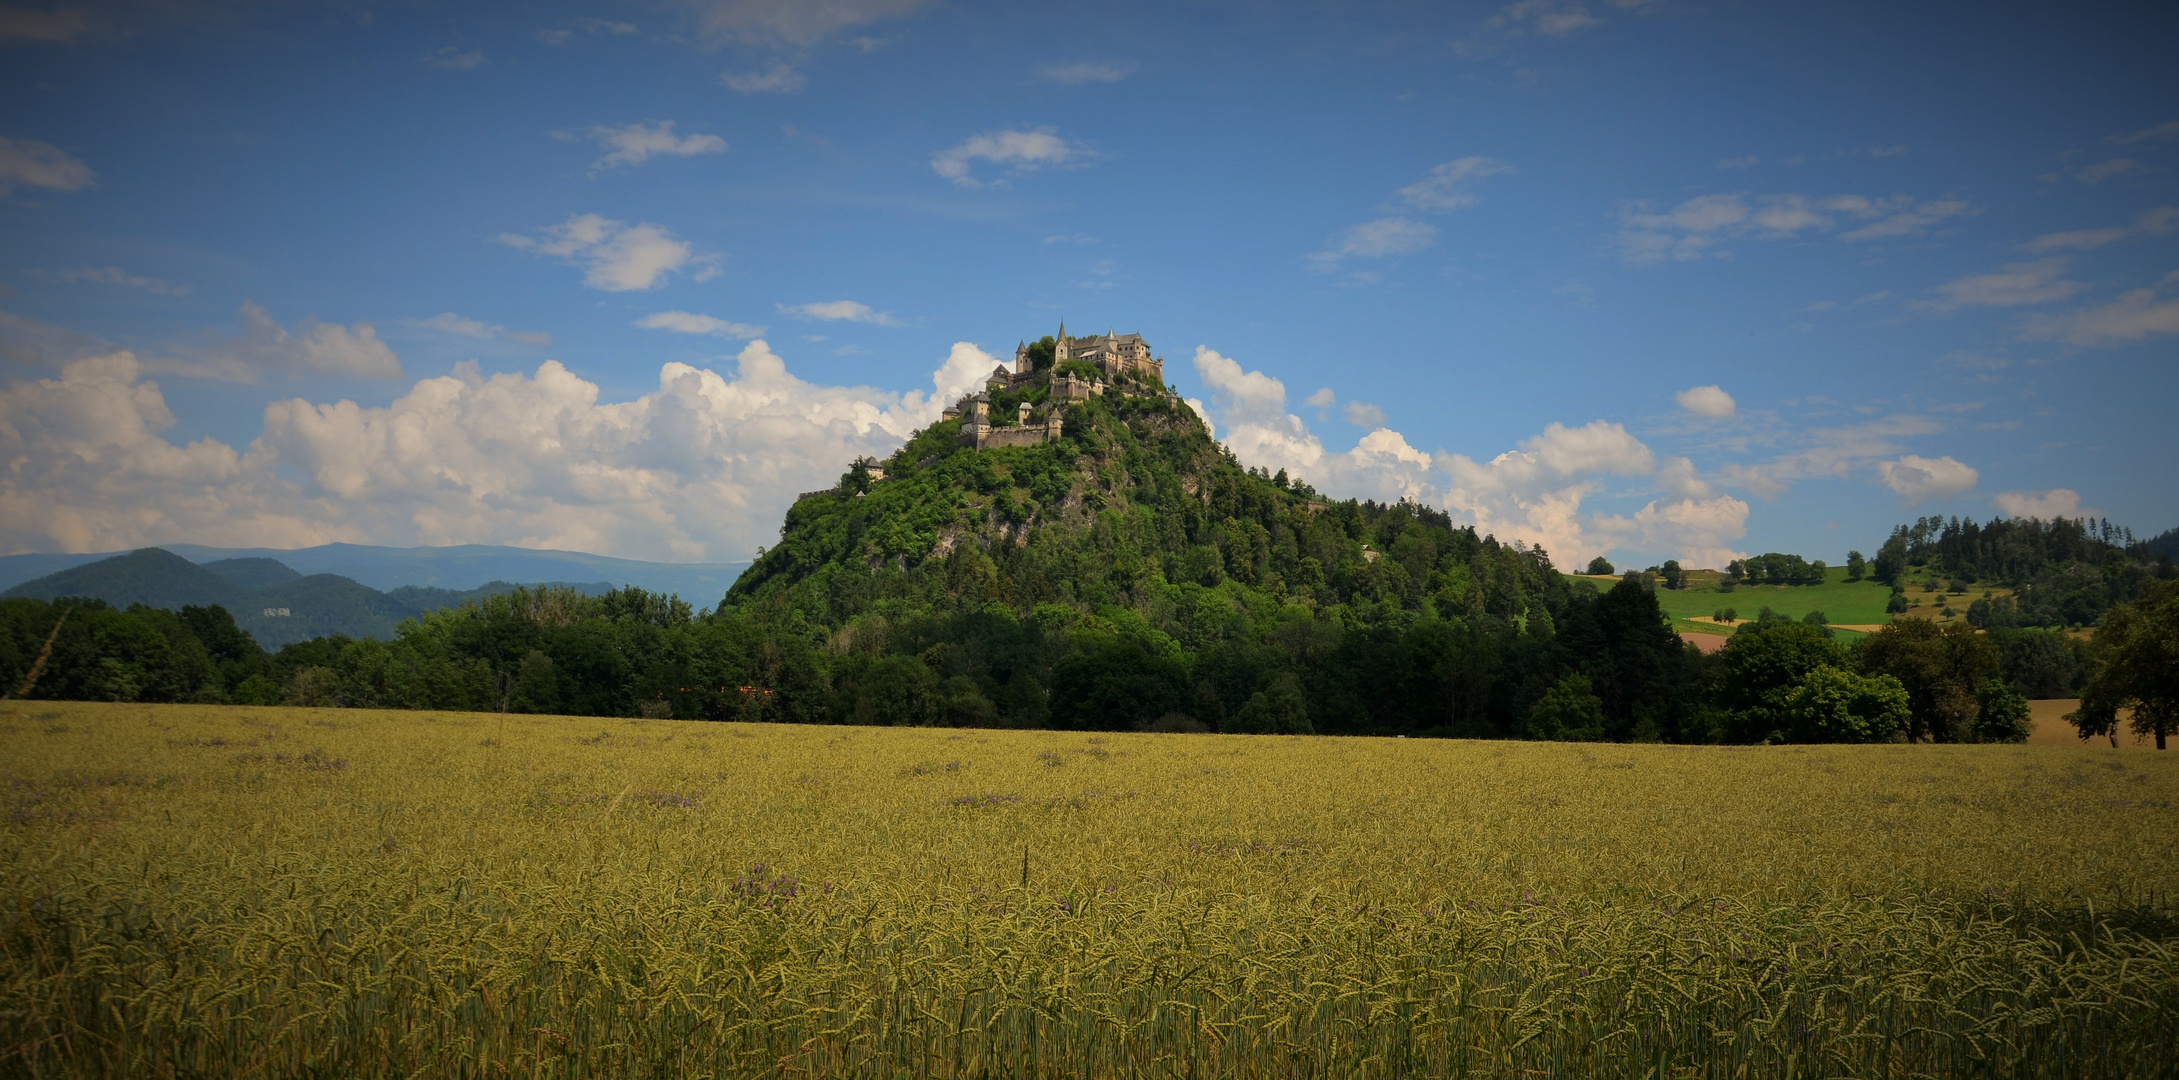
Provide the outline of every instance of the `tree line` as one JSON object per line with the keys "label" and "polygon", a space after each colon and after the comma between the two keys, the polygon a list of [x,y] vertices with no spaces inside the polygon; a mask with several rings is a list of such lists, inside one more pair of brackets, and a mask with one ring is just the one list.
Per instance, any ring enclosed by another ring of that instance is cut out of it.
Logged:
{"label": "tree line", "polygon": [[[700,613],[681,600],[629,588],[590,598],[562,588],[522,589],[406,622],[391,641],[322,637],[266,653],[221,608],[115,609],[96,602],[0,602],[0,678],[20,683],[58,619],[67,616],[29,698],[274,704],[825,723],[1704,742],[2007,741],[2026,735],[2026,696],[2074,692],[2090,671],[2082,644],[2055,630],[2024,628],[1989,632],[1909,618],[1845,646],[1825,628],[1767,615],[1743,626],[1714,657],[1682,644],[1637,574],[1604,589],[1551,574],[1519,620],[1373,608],[1327,620],[1239,583],[1164,585],[1149,612],[1113,605],[1091,612],[1048,602],[1020,612],[1000,604],[856,619],[834,628],[806,622],[771,624],[730,606]],[[1526,572],[1550,571],[1540,553],[1498,547]],[[948,558],[957,573],[974,558]]]}

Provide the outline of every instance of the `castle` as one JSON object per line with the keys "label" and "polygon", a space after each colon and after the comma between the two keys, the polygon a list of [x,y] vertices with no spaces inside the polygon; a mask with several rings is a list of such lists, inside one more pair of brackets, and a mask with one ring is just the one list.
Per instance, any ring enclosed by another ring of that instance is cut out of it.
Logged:
{"label": "castle", "polygon": [[[1103,395],[1108,387],[1130,383],[1148,383],[1166,397],[1161,357],[1155,357],[1140,334],[1069,337],[1062,321],[1056,338],[1049,377],[1034,365],[1027,343],[1019,343],[1011,370],[1003,363],[986,379],[986,390],[944,410],[943,419],[963,419],[959,441],[978,450],[1003,446],[1026,446],[1059,439],[1064,435],[1058,407]],[[1041,377],[1048,383],[1049,393],[1044,418],[1032,424],[1033,406],[1026,402],[1018,405],[1015,425],[995,426],[990,416],[991,394],[1031,385]],[[1101,374],[1087,380],[1074,372],[1058,370],[1070,361],[1094,366]]]}

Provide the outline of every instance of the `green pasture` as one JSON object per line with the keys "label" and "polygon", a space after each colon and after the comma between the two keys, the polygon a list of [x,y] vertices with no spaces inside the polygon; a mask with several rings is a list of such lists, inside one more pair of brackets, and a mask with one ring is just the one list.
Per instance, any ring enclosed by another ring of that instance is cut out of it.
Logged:
{"label": "green pasture", "polygon": [[[1844,567],[1830,567],[1823,584],[1799,586],[1767,585],[1740,585],[1729,593],[1722,591],[1723,575],[1713,571],[1691,571],[1685,588],[1677,590],[1658,588],[1655,593],[1662,608],[1682,631],[1721,633],[1726,629],[1712,624],[1689,622],[1696,617],[1707,618],[1721,608],[1734,608],[1739,619],[1754,619],[1764,606],[1798,621],[1812,611],[1822,611],[1831,625],[1882,625],[1892,620],[1885,610],[1890,596],[1889,587],[1869,579],[1848,583]],[[1606,589],[1616,578],[1582,576]],[[1966,600],[1959,600],[1954,606],[1964,611]],[[1840,631],[1842,637],[1856,636],[1853,631]]]}

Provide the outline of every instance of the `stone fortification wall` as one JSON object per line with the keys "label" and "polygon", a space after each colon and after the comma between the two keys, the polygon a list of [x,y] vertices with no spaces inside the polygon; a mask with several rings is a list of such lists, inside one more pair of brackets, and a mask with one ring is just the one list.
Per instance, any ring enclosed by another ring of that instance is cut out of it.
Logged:
{"label": "stone fortification wall", "polygon": [[1061,422],[1055,419],[1049,423],[1007,427],[981,427],[972,432],[964,429],[961,441],[979,450],[1001,447],[1028,447],[1051,441],[1058,441],[1061,437]]}

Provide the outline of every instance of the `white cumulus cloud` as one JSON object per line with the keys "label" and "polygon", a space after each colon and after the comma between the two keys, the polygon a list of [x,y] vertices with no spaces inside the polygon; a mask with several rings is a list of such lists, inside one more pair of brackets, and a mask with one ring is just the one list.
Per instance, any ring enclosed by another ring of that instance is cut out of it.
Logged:
{"label": "white cumulus cloud", "polygon": [[2079,493],[2071,489],[2059,488],[2041,492],[2022,491],[1999,493],[1993,500],[2001,513],[2014,518],[2033,518],[2043,520],[2092,518],[2101,516],[2100,511],[2082,506]]}
{"label": "white cumulus cloud", "polygon": [[1879,462],[1876,467],[1879,479],[1909,505],[1952,498],[1972,488],[1980,478],[1977,470],[1949,456],[1934,458],[1908,454],[1894,461]]}
{"label": "white cumulus cloud", "polygon": [[997,365],[997,359],[966,343],[957,344],[919,392],[825,386],[798,380],[764,341],[743,347],[730,374],[670,362],[660,368],[658,390],[626,402],[601,402],[599,387],[550,360],[530,374],[483,375],[466,363],[451,376],[423,380],[385,407],[294,399],[268,405],[262,432],[243,454],[211,438],[177,446],[158,434],[176,423],[157,387],[128,352],[76,361],[52,378],[0,388],[0,450],[12,467],[0,475],[0,551],[98,551],[160,543],[297,546],[336,541],[413,545],[500,543],[672,560],[739,560],[770,539],[794,493],[828,485],[856,456],[886,454]]}
{"label": "white cumulus cloud", "polygon": [[561,258],[585,268],[584,284],[605,291],[643,291],[661,286],[671,274],[694,267],[696,280],[705,280],[718,273],[719,256],[699,253],[662,226],[646,223],[631,225],[594,214],[577,214],[562,224],[536,229],[536,235],[500,234],[496,242],[539,255]]}
{"label": "white cumulus cloud", "polygon": [[1737,404],[1730,394],[1717,385],[1703,385],[1689,388],[1676,394],[1674,399],[1682,408],[1700,415],[1716,419],[1726,419],[1737,415]]}

